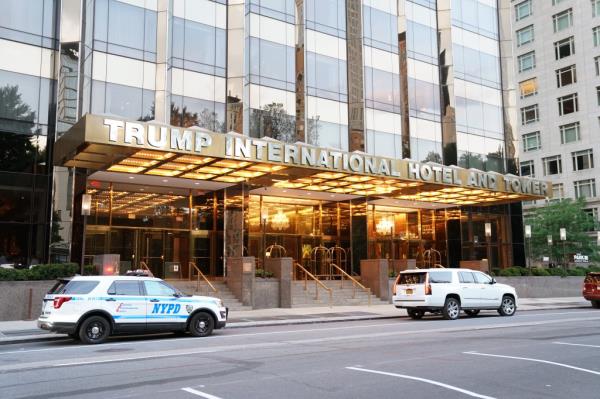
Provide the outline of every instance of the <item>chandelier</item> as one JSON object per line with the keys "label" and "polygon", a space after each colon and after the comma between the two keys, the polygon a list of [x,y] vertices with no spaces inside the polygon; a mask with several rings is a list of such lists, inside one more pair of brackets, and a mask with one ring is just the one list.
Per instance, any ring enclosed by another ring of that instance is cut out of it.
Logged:
{"label": "chandelier", "polygon": [[392,234],[392,231],[394,226],[393,219],[391,218],[381,218],[379,222],[376,225],[376,232],[379,234],[384,235],[388,235]]}
{"label": "chandelier", "polygon": [[289,220],[287,216],[280,210],[271,218],[271,225],[273,229],[281,231],[289,228]]}

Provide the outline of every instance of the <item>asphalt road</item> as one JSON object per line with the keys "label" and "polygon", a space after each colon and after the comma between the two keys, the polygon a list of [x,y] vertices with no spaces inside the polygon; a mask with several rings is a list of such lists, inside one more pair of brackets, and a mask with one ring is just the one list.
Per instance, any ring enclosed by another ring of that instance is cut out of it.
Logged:
{"label": "asphalt road", "polygon": [[575,309],[548,311],[522,312],[510,318],[500,317],[494,312],[487,312],[476,318],[463,317],[456,321],[445,321],[438,317],[428,317],[417,322],[404,317],[387,320],[221,330],[207,338],[165,336],[118,338],[100,346],[84,346],[72,340],[1,346],[0,351],[0,398],[206,398],[210,399],[253,398],[459,398],[600,398],[600,310]]}

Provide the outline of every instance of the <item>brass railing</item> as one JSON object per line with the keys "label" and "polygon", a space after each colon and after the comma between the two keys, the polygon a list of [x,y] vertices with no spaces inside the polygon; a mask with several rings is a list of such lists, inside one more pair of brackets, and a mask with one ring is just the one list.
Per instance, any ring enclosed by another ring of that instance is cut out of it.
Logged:
{"label": "brass railing", "polygon": [[147,271],[149,276],[153,277],[153,273],[152,272],[146,263],[147,262],[141,261],[139,263],[140,268],[143,270]]}
{"label": "brass railing", "polygon": [[341,268],[335,264],[331,263],[330,266],[334,269],[341,273],[339,274],[340,278],[340,288],[343,288],[344,281],[344,277],[345,277],[352,282],[353,290],[353,299],[356,295],[356,288],[358,287],[367,293],[368,297],[368,306],[372,305],[371,304],[371,289],[367,287],[362,284],[355,278],[346,272]]}
{"label": "brass railing", "polygon": [[218,289],[215,287],[213,285],[203,273],[195,263],[190,261],[189,266],[194,268],[196,270],[197,274],[197,281],[196,292],[200,291],[199,290],[199,286],[200,280],[201,277],[207,284],[207,285],[215,294],[218,293]]}
{"label": "brass railing", "polygon": [[308,287],[308,280],[310,279],[315,282],[315,300],[319,300],[319,286],[323,289],[328,292],[329,298],[329,306],[332,307],[333,303],[333,294],[332,289],[329,288],[322,282],[305,268],[301,265],[299,263],[295,263],[294,266],[299,269],[303,272],[304,290],[306,291]]}

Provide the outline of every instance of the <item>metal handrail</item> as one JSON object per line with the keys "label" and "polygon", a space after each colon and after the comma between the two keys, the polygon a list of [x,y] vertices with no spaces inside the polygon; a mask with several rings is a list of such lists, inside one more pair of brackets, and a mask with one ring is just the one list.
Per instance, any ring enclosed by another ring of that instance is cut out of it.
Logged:
{"label": "metal handrail", "polygon": [[347,277],[353,284],[353,298],[355,298],[356,290],[357,286],[367,293],[368,297],[368,306],[372,305],[371,304],[371,289],[367,287],[362,284],[357,280],[338,266],[336,264],[332,263],[330,266],[334,267],[336,269],[340,272],[341,272],[341,277],[340,281],[341,281],[340,287],[343,288],[343,285],[344,277]]}
{"label": "metal handrail", "polygon": [[152,272],[146,263],[147,262],[141,261],[139,263],[141,269],[147,271],[149,275],[149,276],[153,277],[154,276]]}
{"label": "metal handrail", "polygon": [[304,272],[304,289],[306,292],[307,288],[308,278],[309,278],[315,281],[315,300],[319,300],[319,285],[323,289],[327,291],[329,295],[329,306],[332,307],[333,301],[333,293],[331,288],[329,288],[322,282],[311,273],[308,270],[298,263],[294,263],[294,266],[298,268]]}
{"label": "metal handrail", "polygon": [[197,285],[196,289],[197,293],[199,290],[199,286],[200,278],[202,278],[212,290],[215,294],[218,293],[218,289],[215,287],[213,285],[194,262],[189,261],[189,266],[193,267],[197,272]]}

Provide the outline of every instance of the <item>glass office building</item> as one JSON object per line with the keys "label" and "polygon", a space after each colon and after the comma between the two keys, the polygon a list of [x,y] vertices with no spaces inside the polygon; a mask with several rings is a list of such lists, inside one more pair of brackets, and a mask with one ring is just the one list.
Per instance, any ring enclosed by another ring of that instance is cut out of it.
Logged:
{"label": "glass office building", "polygon": [[[544,183],[518,180],[514,175],[509,95],[502,78],[501,52],[497,1],[485,0],[453,2],[428,0],[38,0],[25,2],[8,0],[8,12],[0,16],[0,44],[2,52],[13,51],[15,56],[0,59],[2,136],[16,153],[5,152],[0,172],[5,179],[0,200],[0,254],[8,261],[89,260],[97,254],[118,254],[124,268],[147,264],[157,275],[166,275],[165,264],[181,263],[180,277],[191,276],[190,261],[208,275],[223,276],[226,257],[251,255],[259,261],[277,245],[301,265],[316,248],[342,248],[347,256],[345,269],[356,272],[362,259],[414,260],[418,266],[425,265],[424,252],[431,248],[440,252],[442,265],[458,267],[461,261],[489,258],[492,268],[524,264],[520,199],[543,198],[551,189]],[[81,197],[91,195],[91,215],[82,218]],[[206,150],[208,141],[227,144]]]}

